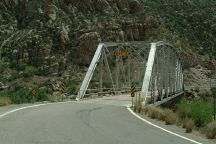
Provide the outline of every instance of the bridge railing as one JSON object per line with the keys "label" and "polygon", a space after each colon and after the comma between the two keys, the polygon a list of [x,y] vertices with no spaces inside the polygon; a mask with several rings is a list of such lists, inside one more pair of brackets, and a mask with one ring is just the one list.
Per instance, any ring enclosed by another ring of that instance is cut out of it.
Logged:
{"label": "bridge railing", "polygon": [[175,48],[171,45],[167,43],[163,42],[158,42],[156,43],[152,43],[151,46],[149,55],[148,60],[146,66],[146,70],[143,83],[142,90],[142,95],[144,98],[144,105],[147,104],[152,103],[150,104],[158,103],[158,101],[162,101],[159,103],[165,102],[170,99],[170,97],[175,96],[179,94],[182,94],[183,90],[183,71],[181,62],[178,54]]}
{"label": "bridge railing", "polygon": [[[87,97],[91,97],[92,98],[98,96],[108,96],[106,95],[112,96],[116,94],[121,94],[119,95],[124,94],[130,95],[130,87],[124,87],[122,88],[118,88],[114,90],[116,91],[113,91],[113,88],[105,88],[99,89],[101,88],[95,89],[87,89],[85,95],[83,96]],[[136,91],[141,91],[141,87],[136,87]]]}

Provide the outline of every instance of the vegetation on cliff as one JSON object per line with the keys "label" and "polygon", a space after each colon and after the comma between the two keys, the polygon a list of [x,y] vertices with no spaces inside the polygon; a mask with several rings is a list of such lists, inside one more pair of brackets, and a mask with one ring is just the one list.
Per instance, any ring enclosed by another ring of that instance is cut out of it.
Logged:
{"label": "vegetation on cliff", "polygon": [[[167,41],[177,46],[186,69],[199,65],[209,70],[215,70],[215,63],[216,49],[214,48],[216,41],[214,37],[216,33],[216,2],[212,0],[207,1],[203,0],[193,0],[189,1],[185,0],[180,1],[176,0],[113,0],[0,0],[0,84],[1,90],[12,92],[20,89],[24,87],[29,89],[34,82],[40,87],[47,87],[55,92],[59,81],[64,81],[67,87],[66,91],[70,94],[76,94],[77,87],[82,79],[83,70],[89,63],[95,51],[97,44],[102,41],[153,41],[162,40]],[[204,75],[212,76],[212,72],[209,72]]]}

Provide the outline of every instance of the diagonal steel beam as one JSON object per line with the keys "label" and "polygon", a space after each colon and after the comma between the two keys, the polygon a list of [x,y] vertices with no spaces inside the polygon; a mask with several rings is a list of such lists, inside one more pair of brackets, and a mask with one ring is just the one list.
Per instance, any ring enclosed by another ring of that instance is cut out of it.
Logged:
{"label": "diagonal steel beam", "polygon": [[76,99],[77,100],[79,100],[83,98],[85,94],[90,82],[96,67],[98,63],[101,56],[102,51],[104,46],[104,44],[100,43],[102,44],[99,44],[94,56],[87,72],[81,86],[77,96]]}
{"label": "diagonal steel beam", "polygon": [[141,92],[143,97],[144,97],[144,104],[146,104],[148,95],[148,91],[149,87],[152,74],[153,67],[155,58],[156,50],[156,43],[152,43],[151,46],[150,52],[149,54],[148,61],[146,65],[146,70],[143,83]]}

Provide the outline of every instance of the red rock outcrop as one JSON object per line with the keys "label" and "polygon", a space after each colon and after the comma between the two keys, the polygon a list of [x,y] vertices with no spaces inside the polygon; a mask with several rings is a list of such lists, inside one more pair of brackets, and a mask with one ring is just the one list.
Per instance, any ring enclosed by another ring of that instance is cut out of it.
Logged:
{"label": "red rock outcrop", "polygon": [[82,35],[78,38],[80,50],[80,56],[84,56],[84,63],[89,63],[91,61],[92,57],[93,56],[98,44],[99,43],[101,42],[101,38],[99,34],[100,33],[94,32],[88,32],[90,33],[86,33]]}

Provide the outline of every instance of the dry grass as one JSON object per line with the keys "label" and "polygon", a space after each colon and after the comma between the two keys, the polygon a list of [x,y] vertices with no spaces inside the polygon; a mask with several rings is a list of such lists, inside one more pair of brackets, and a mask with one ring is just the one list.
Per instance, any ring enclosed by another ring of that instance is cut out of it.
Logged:
{"label": "dry grass", "polygon": [[172,110],[166,109],[164,111],[164,120],[166,125],[171,125],[176,123],[176,118],[177,120],[176,116]]}
{"label": "dry grass", "polygon": [[149,117],[153,119],[155,119],[162,120],[163,122],[164,118],[164,113],[162,109],[155,107],[151,106],[147,106],[143,108],[143,112]]}
{"label": "dry grass", "polygon": [[169,125],[175,124],[177,120],[176,116],[172,110],[167,109],[163,109],[151,106],[145,106],[143,110],[145,114],[149,117],[153,119],[157,119],[160,120],[165,121],[166,124]]}
{"label": "dry grass", "polygon": [[11,104],[11,101],[9,97],[1,96],[0,97],[0,106],[3,106]]}
{"label": "dry grass", "polygon": [[136,93],[136,95],[134,99],[134,111],[140,113],[141,113],[142,109],[142,103],[143,99],[141,98],[140,93]]}
{"label": "dry grass", "polygon": [[186,128],[186,133],[191,133],[194,127],[194,121],[191,119],[185,119],[183,122],[183,126],[181,127]]}
{"label": "dry grass", "polygon": [[48,95],[47,98],[48,96],[48,101],[53,102],[57,102],[62,101],[62,97],[60,93],[58,92],[54,92],[53,95]]}
{"label": "dry grass", "polygon": [[151,108],[151,106],[146,106],[142,109],[142,113],[143,111],[145,115],[146,113],[146,116],[149,112]]}
{"label": "dry grass", "polygon": [[209,139],[214,139],[216,136],[216,122],[211,122],[213,123],[208,124],[207,128],[206,137]]}
{"label": "dry grass", "polygon": [[158,119],[160,115],[161,111],[160,113],[161,110],[160,109],[155,107],[152,107],[149,109],[148,116],[153,119]]}

